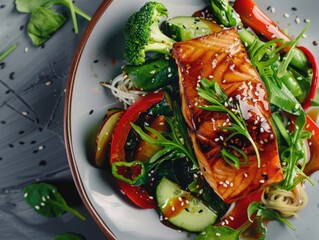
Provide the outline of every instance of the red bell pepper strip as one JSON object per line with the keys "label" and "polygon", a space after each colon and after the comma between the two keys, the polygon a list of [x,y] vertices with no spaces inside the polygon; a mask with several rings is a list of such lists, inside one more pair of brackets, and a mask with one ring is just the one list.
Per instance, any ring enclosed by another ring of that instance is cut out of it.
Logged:
{"label": "red bell pepper strip", "polygon": [[[119,121],[114,132],[111,144],[110,151],[110,164],[117,162],[125,162],[125,154],[124,147],[128,136],[131,129],[131,123],[136,122],[139,117],[141,113],[146,112],[150,107],[159,102],[166,96],[162,90],[158,92],[148,94],[141,98],[127,109]],[[149,195],[146,190],[139,186],[133,186],[127,183],[121,182],[123,181],[118,181],[119,186],[126,196],[134,203],[138,206],[142,208],[156,208],[156,204],[154,200]]]}
{"label": "red bell pepper strip", "polygon": [[304,170],[304,173],[309,176],[314,172],[319,170],[319,126],[307,115],[306,119],[306,123],[305,130],[307,130],[311,132],[312,133],[312,137],[309,140],[309,145],[311,157]]}
{"label": "red bell pepper strip", "polygon": [[270,40],[280,38],[284,40],[285,42],[290,40],[288,36],[282,32],[278,26],[257,6],[253,0],[236,0],[233,6],[236,11],[240,16],[241,19],[244,24],[250,27],[255,31],[261,34],[266,38]]}
{"label": "red bell pepper strip", "polygon": [[311,106],[311,101],[315,98],[318,87],[319,81],[319,74],[318,65],[315,56],[306,48],[302,46],[298,47],[298,48],[304,52],[308,60],[311,64],[312,65],[313,73],[312,81],[309,93],[307,97],[303,102],[302,105],[305,111],[306,110]]}

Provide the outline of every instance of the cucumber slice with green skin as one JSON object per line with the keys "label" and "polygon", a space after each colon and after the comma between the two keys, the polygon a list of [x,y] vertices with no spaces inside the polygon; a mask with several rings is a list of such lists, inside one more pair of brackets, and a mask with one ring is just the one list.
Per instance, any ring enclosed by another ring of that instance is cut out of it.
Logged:
{"label": "cucumber slice with green skin", "polygon": [[203,231],[206,227],[211,225],[215,223],[218,217],[217,214],[210,209],[199,199],[193,196],[188,192],[183,190],[175,183],[171,181],[164,177],[157,186],[156,191],[156,197],[160,210],[163,215],[165,220],[167,220],[174,225],[178,227],[186,230],[192,232],[199,232]]}
{"label": "cucumber slice with green skin", "polygon": [[180,17],[174,17],[167,20],[164,25],[164,30],[165,34],[166,34],[172,38],[177,41],[182,41],[189,40],[194,38],[199,37],[216,32],[221,31],[222,29],[219,25],[213,22],[199,18],[195,17],[186,16],[182,16]]}

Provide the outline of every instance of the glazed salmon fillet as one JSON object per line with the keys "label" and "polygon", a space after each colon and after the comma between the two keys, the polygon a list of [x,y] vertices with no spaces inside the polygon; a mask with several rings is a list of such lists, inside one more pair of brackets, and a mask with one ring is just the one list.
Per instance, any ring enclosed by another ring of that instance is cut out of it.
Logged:
{"label": "glazed salmon fillet", "polygon": [[[270,118],[270,107],[266,89],[259,75],[252,65],[235,29],[229,29],[187,41],[175,43],[172,50],[179,69],[179,80],[182,103],[182,108],[185,119],[190,128],[190,133],[196,156],[199,162],[200,168],[206,180],[219,196],[227,203],[231,203],[246,197],[252,193],[264,189],[266,186],[283,181],[283,176],[276,141],[276,136]],[[227,140],[227,138],[232,132],[221,128],[231,126],[232,120],[225,112],[208,111],[197,107],[211,104],[198,95],[197,88],[202,78],[216,81],[230,99],[237,102],[248,130],[258,148],[261,160],[259,167],[254,147],[243,135],[236,135]],[[221,153],[221,149],[231,145],[245,152],[248,157],[248,163],[236,168],[225,161]]]}

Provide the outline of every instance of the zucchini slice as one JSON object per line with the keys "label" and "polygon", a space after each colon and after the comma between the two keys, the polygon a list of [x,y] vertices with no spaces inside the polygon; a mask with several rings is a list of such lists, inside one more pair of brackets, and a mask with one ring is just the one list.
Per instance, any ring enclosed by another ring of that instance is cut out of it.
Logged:
{"label": "zucchini slice", "polygon": [[213,22],[203,19],[195,17],[185,16],[177,16],[179,17],[174,17],[169,19],[165,21],[164,30],[165,33],[170,36],[175,40],[178,41],[182,41],[189,40],[194,38],[221,31],[222,29],[219,25]]}

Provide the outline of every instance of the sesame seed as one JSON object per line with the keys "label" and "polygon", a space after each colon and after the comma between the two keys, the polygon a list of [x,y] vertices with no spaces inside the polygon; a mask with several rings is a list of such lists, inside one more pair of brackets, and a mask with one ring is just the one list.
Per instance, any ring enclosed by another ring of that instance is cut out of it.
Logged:
{"label": "sesame seed", "polygon": [[300,23],[300,19],[301,18],[297,17],[296,16],[295,21],[298,25]]}
{"label": "sesame seed", "polygon": [[248,176],[248,174],[246,173],[244,173],[244,177],[247,178]]}
{"label": "sesame seed", "polygon": [[218,237],[220,237],[222,235],[219,233],[214,234]]}
{"label": "sesame seed", "polygon": [[27,198],[28,197],[28,193],[26,193],[28,192],[24,193],[24,198]]}
{"label": "sesame seed", "polygon": [[229,218],[232,222],[234,219],[234,217],[233,216],[229,216]]}
{"label": "sesame seed", "polygon": [[225,220],[225,224],[227,224],[228,226],[229,222],[226,218]]}
{"label": "sesame seed", "polygon": [[261,179],[263,180],[258,181],[263,184],[264,182],[265,184],[265,180]]}
{"label": "sesame seed", "polygon": [[304,22],[306,23],[310,23],[310,19],[305,19]]}
{"label": "sesame seed", "polygon": [[288,13],[284,13],[284,15],[282,15],[286,18],[289,18],[289,14]]}
{"label": "sesame seed", "polygon": [[41,209],[40,208],[40,206],[36,205],[34,208],[37,210]]}

